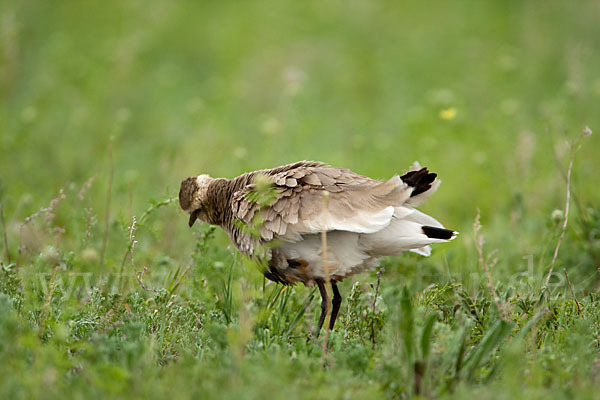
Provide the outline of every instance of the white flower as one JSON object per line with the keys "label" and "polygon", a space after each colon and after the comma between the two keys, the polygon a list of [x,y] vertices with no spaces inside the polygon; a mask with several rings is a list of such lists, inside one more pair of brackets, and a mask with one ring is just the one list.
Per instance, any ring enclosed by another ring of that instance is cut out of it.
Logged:
{"label": "white flower", "polygon": [[563,211],[559,209],[555,209],[551,214],[551,218],[554,222],[558,222],[562,221],[564,217],[564,213]]}

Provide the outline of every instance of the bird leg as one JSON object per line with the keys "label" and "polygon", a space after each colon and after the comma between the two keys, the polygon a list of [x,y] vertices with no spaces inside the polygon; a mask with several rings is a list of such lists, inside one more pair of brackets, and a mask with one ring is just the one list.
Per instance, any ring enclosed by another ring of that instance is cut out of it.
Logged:
{"label": "bird leg", "polygon": [[[320,279],[316,281],[317,285],[322,298],[321,307],[321,312],[319,320],[318,330],[316,336],[318,337],[324,323],[328,310],[329,297],[325,288],[324,282]],[[342,300],[342,298],[338,288],[336,282],[331,282],[332,289],[333,291],[332,308],[329,325],[328,329],[332,330],[335,324]]]}
{"label": "bird leg", "polygon": [[329,307],[328,308],[329,298],[327,292],[325,288],[323,280],[317,278],[316,282],[318,286],[322,299],[321,306],[321,312],[319,320],[318,331],[317,329],[316,337],[318,337],[320,333],[322,327]]}
{"label": "bird leg", "polygon": [[329,328],[331,331],[334,327],[334,326],[338,313],[342,300],[342,298],[338,289],[337,285],[335,281],[332,281],[331,283],[333,291],[332,308],[332,310],[330,320]]}

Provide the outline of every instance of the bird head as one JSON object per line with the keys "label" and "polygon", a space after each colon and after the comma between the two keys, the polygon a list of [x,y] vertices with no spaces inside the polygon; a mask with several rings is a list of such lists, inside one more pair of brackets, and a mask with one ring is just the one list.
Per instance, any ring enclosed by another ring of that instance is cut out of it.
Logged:
{"label": "bird head", "polygon": [[186,213],[190,214],[189,222],[189,226],[192,227],[197,218],[207,222],[207,213],[206,204],[208,191],[208,187],[213,180],[209,175],[198,175],[200,176],[186,178],[181,183],[179,194],[179,203],[181,207]]}

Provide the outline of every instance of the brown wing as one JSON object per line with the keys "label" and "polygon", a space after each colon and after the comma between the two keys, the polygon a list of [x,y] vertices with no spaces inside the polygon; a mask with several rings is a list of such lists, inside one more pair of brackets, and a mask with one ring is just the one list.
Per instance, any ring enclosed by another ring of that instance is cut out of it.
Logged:
{"label": "brown wing", "polygon": [[[412,189],[397,176],[385,182],[365,177],[343,168],[333,168],[321,163],[303,161],[270,170],[264,170],[256,172],[266,175],[273,182],[274,200],[266,207],[252,201],[249,195],[256,188],[250,176],[242,176],[236,179],[246,179],[248,183],[235,193],[232,200],[231,207],[234,217],[246,224],[252,225],[255,216],[259,215],[262,223],[258,230],[262,241],[277,239],[293,241],[299,239],[302,234],[315,233],[323,231],[340,230],[365,233],[375,232],[388,225],[391,220],[395,207],[405,202],[410,196]],[[241,235],[237,244],[243,250],[251,245],[251,239]]]}

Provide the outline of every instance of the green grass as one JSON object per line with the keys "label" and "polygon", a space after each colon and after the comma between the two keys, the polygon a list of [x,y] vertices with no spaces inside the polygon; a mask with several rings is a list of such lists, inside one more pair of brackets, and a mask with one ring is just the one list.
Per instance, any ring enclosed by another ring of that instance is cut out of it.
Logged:
{"label": "green grass", "polygon": [[[594,1],[496,2],[453,1],[440,3],[373,1],[142,2],[134,0],[94,2],[7,0],[0,5],[0,201],[4,215],[0,283],[0,398],[114,397],[175,398],[460,398],[594,398],[599,381],[600,279],[600,200],[597,134],[585,139],[574,161],[569,225],[548,287],[544,283],[561,229],[562,217],[553,210],[564,208],[569,141],[578,137],[585,126],[600,128],[600,55],[598,47],[600,9]],[[411,254],[385,260],[377,297],[377,271],[348,279],[340,286],[344,300],[327,356],[322,355],[322,342],[313,338],[321,301],[314,289],[298,286],[285,289],[265,281],[253,265],[236,253],[222,231],[197,224],[192,231],[174,199],[182,178],[201,173],[229,177],[302,159],[318,159],[381,179],[400,172],[416,160],[439,173],[444,183],[423,209],[462,234],[453,243],[436,246],[430,259]],[[473,223],[480,209],[486,256],[497,250],[489,259],[500,311],[496,306],[473,239]],[[562,269],[566,269],[584,314],[580,315]]]}

